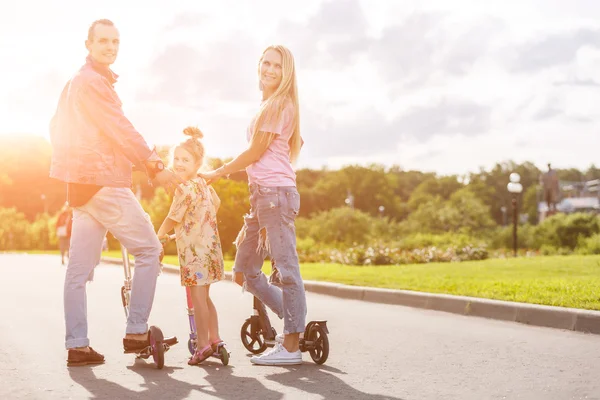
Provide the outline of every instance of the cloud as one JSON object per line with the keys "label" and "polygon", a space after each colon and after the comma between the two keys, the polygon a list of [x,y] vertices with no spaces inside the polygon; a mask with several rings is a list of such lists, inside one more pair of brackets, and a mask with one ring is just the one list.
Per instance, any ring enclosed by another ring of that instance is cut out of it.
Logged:
{"label": "cloud", "polygon": [[297,60],[302,60],[303,66],[313,69],[327,69],[333,67],[343,67],[349,64],[357,54],[366,53],[372,40],[367,35],[368,24],[361,6],[357,0],[324,1],[317,11],[312,15],[305,22],[301,23],[284,20],[279,24],[275,36],[292,50]]}
{"label": "cloud", "polygon": [[554,86],[560,86],[585,87],[593,88],[596,87],[600,87],[600,83],[595,81],[591,79],[569,79],[571,80],[558,81],[553,83]]}
{"label": "cloud", "polygon": [[137,99],[143,101],[168,102],[170,106],[189,107],[195,108],[225,101],[242,102],[257,99],[257,87],[256,64],[260,55],[260,51],[254,42],[240,34],[235,34],[224,40],[205,43],[195,46],[184,44],[176,44],[170,45],[159,54],[152,62],[148,71],[152,83],[138,91]]}
{"label": "cloud", "polygon": [[393,121],[389,123],[376,109],[370,109],[360,113],[359,118],[342,121],[335,121],[329,116],[319,111],[309,109],[301,115],[304,122],[301,126],[302,135],[305,139],[309,157],[315,157],[360,156],[371,155],[387,151],[396,146],[399,138],[399,133]]}
{"label": "cloud", "polygon": [[541,121],[550,119],[564,114],[564,109],[548,104],[542,108],[537,111],[533,116],[534,120]]}
{"label": "cloud", "polygon": [[53,114],[58,103],[62,90],[67,82],[56,70],[50,70],[49,71],[34,77],[25,85],[9,93],[9,97],[12,101],[8,105],[8,111],[16,113],[21,112],[25,110],[32,115],[47,115],[49,112]]}
{"label": "cloud", "polygon": [[427,140],[435,135],[456,134],[461,134],[467,136],[472,136],[484,134],[489,131],[491,123],[491,111],[490,107],[466,100],[446,99],[441,101],[437,104],[429,107],[420,106],[414,107],[398,119],[397,124],[398,129],[405,135],[412,136],[422,141]]}
{"label": "cloud", "polygon": [[476,61],[488,54],[490,42],[501,32],[507,27],[501,20],[490,17],[485,17],[475,25],[469,28],[462,34],[451,42],[448,50],[444,56],[442,62],[442,68],[449,73],[460,76],[466,74]]}
{"label": "cloud", "polygon": [[188,28],[195,28],[199,26],[202,22],[207,21],[208,17],[205,15],[197,13],[183,13],[175,16],[171,22],[163,28],[166,31],[172,31],[177,29]]}
{"label": "cloud", "polygon": [[517,51],[517,59],[513,66],[513,70],[517,72],[533,72],[557,66],[568,64],[575,60],[577,52],[581,47],[586,46],[600,47],[600,29],[595,29],[582,28],[573,31],[550,35],[523,45]]}
{"label": "cloud", "polygon": [[389,120],[375,109],[370,109],[360,114],[359,118],[353,118],[340,122],[312,110],[305,115],[306,123],[302,128],[303,134],[307,139],[307,147],[311,147],[310,156],[315,157],[364,156],[382,153],[394,152],[402,139],[409,138],[418,142],[425,142],[437,135],[451,135],[460,134],[464,136],[471,136],[482,135],[488,132],[490,128],[491,111],[489,107],[468,101],[456,99],[447,99],[428,107],[422,106],[410,108],[406,113]]}

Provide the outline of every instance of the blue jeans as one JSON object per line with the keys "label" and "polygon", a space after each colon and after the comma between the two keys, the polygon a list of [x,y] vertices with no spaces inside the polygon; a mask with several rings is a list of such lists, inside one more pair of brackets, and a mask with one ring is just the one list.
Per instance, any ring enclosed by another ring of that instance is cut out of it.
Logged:
{"label": "blue jeans", "polygon": [[162,248],[149,218],[129,188],[120,188],[104,187],[83,206],[74,209],[69,261],[65,278],[64,293],[64,306],[66,330],[66,348],[84,347],[89,345],[87,320],[86,283],[93,275],[93,270],[100,260],[102,245],[108,229],[135,257],[135,267],[133,276],[129,316],[127,322],[126,333],[137,334],[148,332],[148,320],[154,297],[157,279],[160,269],[159,256]]}
{"label": "blue jeans", "polygon": [[[243,272],[247,290],[258,298],[284,321],[284,334],[304,332],[307,307],[304,285],[301,277],[296,246],[295,219],[300,209],[300,197],[296,187],[267,187],[250,184],[250,212],[244,218],[244,225],[236,241],[237,250],[233,272]],[[278,283],[270,284],[261,268],[267,253],[274,260],[279,274]]]}

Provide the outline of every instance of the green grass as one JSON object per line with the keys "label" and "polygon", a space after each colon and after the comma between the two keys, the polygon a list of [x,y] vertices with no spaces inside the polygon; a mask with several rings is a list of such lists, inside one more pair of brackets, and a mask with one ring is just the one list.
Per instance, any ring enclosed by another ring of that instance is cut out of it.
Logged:
{"label": "green grass", "polygon": [[[506,259],[495,259],[457,263],[439,263],[393,266],[347,266],[338,264],[308,263],[301,265],[302,277],[307,280],[335,282],[351,285],[433,292],[539,304],[600,310],[600,256],[578,256],[572,255]],[[163,263],[178,265],[177,256],[166,256]],[[107,256],[120,257],[120,251],[103,253]],[[226,261],[225,266],[226,270],[231,270],[233,261]],[[264,268],[265,272],[270,271],[269,264],[265,263]]]}

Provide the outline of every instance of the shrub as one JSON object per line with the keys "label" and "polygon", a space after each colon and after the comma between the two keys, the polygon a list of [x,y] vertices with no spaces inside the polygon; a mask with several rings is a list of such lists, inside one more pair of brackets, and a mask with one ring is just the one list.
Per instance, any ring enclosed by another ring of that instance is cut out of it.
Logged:
{"label": "shrub", "polygon": [[600,226],[598,216],[586,213],[575,213],[570,215],[558,214],[548,218],[538,225],[535,231],[535,241],[538,246],[545,244],[551,245],[557,248],[565,247],[572,250],[576,248],[579,241],[582,239],[588,238],[600,232]]}
{"label": "shrub", "polygon": [[302,218],[298,218],[296,222],[297,235],[302,238],[311,237],[315,242],[325,244],[340,244],[348,246],[354,243],[366,243],[371,236],[377,236],[377,234],[372,232],[384,230],[382,219],[378,217],[374,217],[366,213],[359,210],[346,207],[341,207],[318,213],[312,219]]}
{"label": "shrub", "polygon": [[452,246],[457,247],[465,247],[470,245],[483,246],[487,247],[490,241],[482,237],[476,239],[472,236],[464,233],[452,233],[436,234],[418,233],[399,239],[398,246],[405,249],[415,249],[429,247],[448,247]]}
{"label": "shrub", "polygon": [[600,254],[600,234],[596,234],[588,238],[582,238],[579,243],[577,249],[577,254],[588,255],[595,255]]}

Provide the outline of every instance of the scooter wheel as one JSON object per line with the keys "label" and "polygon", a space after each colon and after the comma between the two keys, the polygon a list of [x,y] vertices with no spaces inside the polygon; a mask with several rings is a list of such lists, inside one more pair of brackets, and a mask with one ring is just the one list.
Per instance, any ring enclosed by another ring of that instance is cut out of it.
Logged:
{"label": "scooter wheel", "polygon": [[229,354],[227,350],[224,346],[221,346],[220,349],[220,355],[221,361],[224,366],[227,366],[229,363]]}
{"label": "scooter wheel", "polygon": [[313,344],[309,350],[311,357],[315,363],[321,365],[327,360],[329,352],[329,343],[327,334],[323,328],[317,324],[310,328],[308,335],[308,340],[312,342]]}
{"label": "scooter wheel", "polygon": [[191,355],[193,355],[195,352],[195,347],[193,341],[192,343],[192,339],[189,339],[188,342],[188,349]]}
{"label": "scooter wheel", "polygon": [[152,348],[152,353],[153,359],[158,369],[162,369],[164,365],[164,348],[163,341],[164,339],[162,331],[157,327],[151,326],[149,330],[149,336],[150,344]]}
{"label": "scooter wheel", "polygon": [[262,331],[252,332],[252,327],[249,319],[244,322],[241,328],[241,339],[242,343],[247,350],[253,354],[257,354],[261,353],[266,350],[267,346],[265,343]]}

